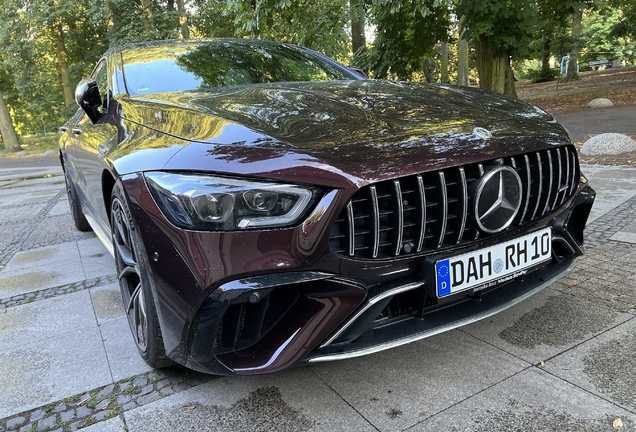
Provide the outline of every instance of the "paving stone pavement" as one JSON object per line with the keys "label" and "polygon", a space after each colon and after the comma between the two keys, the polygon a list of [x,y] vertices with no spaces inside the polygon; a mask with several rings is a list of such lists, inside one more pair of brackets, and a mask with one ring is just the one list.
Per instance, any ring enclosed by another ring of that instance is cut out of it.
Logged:
{"label": "paving stone pavement", "polygon": [[479,431],[505,430],[526,431],[611,431],[619,418],[624,431],[636,431],[636,200],[636,168],[585,165],[582,169],[599,195],[586,231],[587,255],[577,260],[571,273],[548,289],[489,319],[396,349],[361,358],[294,369],[268,376],[220,378],[201,374],[179,367],[150,370],[138,356],[124,315],[111,257],[93,233],[75,232],[68,209],[61,170],[56,165],[0,169],[0,432],[11,431],[210,431]]}

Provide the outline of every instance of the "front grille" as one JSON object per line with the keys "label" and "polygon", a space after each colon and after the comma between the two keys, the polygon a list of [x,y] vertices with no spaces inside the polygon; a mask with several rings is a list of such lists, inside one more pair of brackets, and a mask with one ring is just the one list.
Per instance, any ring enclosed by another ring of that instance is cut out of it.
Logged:
{"label": "front grille", "polygon": [[536,220],[556,209],[575,193],[580,175],[574,146],[567,146],[426,173],[375,183],[357,191],[339,215],[331,230],[329,241],[331,250],[337,254],[360,259],[381,259],[417,253],[423,253],[470,242],[490,235],[478,230],[474,214],[474,200],[471,185],[482,177],[490,167],[504,165],[514,168],[521,179],[522,187],[521,208],[507,231]]}

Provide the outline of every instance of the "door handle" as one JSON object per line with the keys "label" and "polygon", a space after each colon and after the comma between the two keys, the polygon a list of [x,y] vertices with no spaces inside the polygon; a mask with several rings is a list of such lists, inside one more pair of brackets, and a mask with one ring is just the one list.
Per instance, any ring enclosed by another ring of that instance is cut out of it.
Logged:
{"label": "door handle", "polygon": [[72,130],[73,134],[77,135],[81,135],[82,134],[82,130],[78,128],[73,128]]}

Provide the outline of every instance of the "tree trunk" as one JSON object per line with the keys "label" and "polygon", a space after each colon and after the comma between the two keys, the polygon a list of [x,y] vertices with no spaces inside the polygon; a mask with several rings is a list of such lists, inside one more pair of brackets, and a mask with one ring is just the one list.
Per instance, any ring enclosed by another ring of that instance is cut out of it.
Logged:
{"label": "tree trunk", "polygon": [[570,54],[570,58],[567,69],[566,81],[577,80],[579,79],[578,72],[578,65],[579,43],[578,39],[580,35],[581,31],[581,25],[583,13],[583,8],[577,8],[573,16],[572,32],[573,44],[572,50]]}
{"label": "tree trunk", "polygon": [[3,94],[0,91],[0,134],[1,134],[6,152],[14,152],[21,151],[22,149],[19,143],[17,135],[9,112],[4,100]]}
{"label": "tree trunk", "polygon": [[542,51],[542,61],[541,74],[540,78],[538,82],[547,81],[551,81],[554,77],[551,70],[550,66],[551,48],[551,44],[552,40],[548,37],[546,37],[543,42]]}
{"label": "tree trunk", "polygon": [[359,49],[363,49],[366,47],[365,24],[365,15],[364,0],[350,0],[351,27],[352,39],[352,51],[354,55]]}
{"label": "tree trunk", "polygon": [[457,82],[457,85],[464,86],[469,86],[469,68],[468,45],[468,41],[464,37],[465,30],[463,28],[465,20],[465,16],[461,16],[459,26],[460,32],[458,48]]}
{"label": "tree trunk", "polygon": [[141,3],[145,18],[144,21],[144,26],[146,30],[154,32],[157,29],[154,23],[154,19],[151,4],[151,0],[141,0]]}
{"label": "tree trunk", "polygon": [[514,82],[514,75],[510,65],[510,53],[505,52],[499,53],[493,51],[487,37],[481,37],[476,43],[477,64],[480,80],[480,89],[489,90],[504,94],[517,99],[517,95]]}
{"label": "tree trunk", "polygon": [[181,32],[183,39],[190,39],[190,33],[188,23],[188,19],[184,4],[184,0],[177,0],[177,8],[180,18],[180,24]]}
{"label": "tree trunk", "polygon": [[442,47],[440,73],[440,81],[443,85],[449,82],[449,42],[443,42]]}
{"label": "tree trunk", "polygon": [[64,37],[63,25],[59,22],[53,26],[52,33],[56,49],[56,67],[63,95],[65,106],[70,108],[74,103],[74,89],[72,88],[68,71],[68,60]]}

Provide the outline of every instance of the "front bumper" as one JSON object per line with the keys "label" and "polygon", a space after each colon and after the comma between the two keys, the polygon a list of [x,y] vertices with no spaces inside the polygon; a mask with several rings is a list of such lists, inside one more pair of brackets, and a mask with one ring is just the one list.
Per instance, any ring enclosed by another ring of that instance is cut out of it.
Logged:
{"label": "front bumper", "polygon": [[424,261],[436,256],[429,253],[376,261],[359,260],[338,256],[329,250],[329,231],[337,215],[334,209],[342,208],[345,198],[337,191],[328,192],[303,225],[290,229],[233,233],[187,232],[169,225],[155,204],[139,174],[123,178],[148,256],[160,257],[151,261],[151,281],[167,353],[174,360],[195,370],[222,375],[270,373],[295,365],[365,355],[434,335],[492,315],[523,300],[567,274],[577,256],[583,254],[583,230],[596,193],[588,186],[581,183],[576,194],[556,211],[520,229],[489,238],[480,243],[443,253],[461,253],[507,240],[547,226],[553,228],[553,257],[551,262],[512,281],[478,292],[463,292],[435,302],[425,296],[426,275],[421,274]]}

